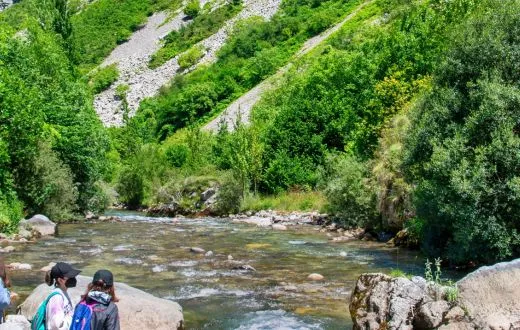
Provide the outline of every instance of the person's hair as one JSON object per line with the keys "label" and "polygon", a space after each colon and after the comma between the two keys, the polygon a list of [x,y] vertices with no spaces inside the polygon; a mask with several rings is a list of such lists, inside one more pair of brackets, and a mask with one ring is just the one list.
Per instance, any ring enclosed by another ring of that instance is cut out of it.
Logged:
{"label": "person's hair", "polygon": [[7,272],[4,261],[4,258],[0,256],[0,278],[1,278],[3,282],[5,287],[11,287],[11,285]]}
{"label": "person's hair", "polygon": [[102,280],[101,280],[94,283],[89,283],[87,289],[87,290],[83,296],[82,294],[82,300],[84,300],[88,297],[88,293],[92,291],[99,291],[104,292],[110,295],[111,297],[111,301],[116,302],[120,301],[119,300],[116,295],[115,293],[115,289],[114,285],[109,286],[105,284]]}
{"label": "person's hair", "polygon": [[45,283],[50,286],[52,286],[54,284],[55,280],[51,275],[51,271],[50,270],[46,272],[45,277]]}

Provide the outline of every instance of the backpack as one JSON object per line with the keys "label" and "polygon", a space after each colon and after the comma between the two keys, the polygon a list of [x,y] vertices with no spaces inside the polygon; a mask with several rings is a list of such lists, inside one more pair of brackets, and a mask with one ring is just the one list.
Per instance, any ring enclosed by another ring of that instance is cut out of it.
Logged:
{"label": "backpack", "polygon": [[37,311],[32,320],[31,326],[31,330],[45,330],[46,328],[46,308],[49,301],[53,296],[58,295],[61,293],[55,291],[50,293],[48,297],[41,303]]}
{"label": "backpack", "polygon": [[0,311],[2,311],[7,308],[10,304],[11,300],[10,293],[9,289],[5,287],[3,280],[0,277]]}
{"label": "backpack", "polygon": [[70,330],[91,330],[91,323],[93,312],[94,307],[96,304],[96,302],[89,304],[83,299],[75,308],[71,326]]}

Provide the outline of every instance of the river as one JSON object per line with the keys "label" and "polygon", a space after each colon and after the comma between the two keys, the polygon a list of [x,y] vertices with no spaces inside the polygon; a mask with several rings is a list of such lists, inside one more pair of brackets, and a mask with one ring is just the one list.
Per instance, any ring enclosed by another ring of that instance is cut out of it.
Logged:
{"label": "river", "polygon": [[[393,269],[400,269],[408,273],[422,275],[424,268],[424,259],[414,252],[389,247],[381,243],[358,241],[332,243],[326,233],[318,232],[314,226],[290,226],[288,231],[276,231],[251,225],[233,223],[226,219],[205,218],[195,219],[151,218],[134,213],[117,213],[123,221],[88,224],[64,224],[59,226],[59,235],[22,245],[6,257],[6,263],[21,262],[33,265],[33,271],[10,272],[14,288],[24,299],[35,286],[43,282],[43,273],[37,270],[53,261],[64,261],[72,263],[90,277],[98,268],[108,268],[114,272],[116,279],[160,297],[177,301],[183,308],[187,329],[347,329],[352,325],[348,309],[348,298],[358,276],[365,272],[389,272]],[[211,257],[190,252],[190,247],[200,247],[215,254]],[[310,273],[319,273],[326,278],[322,281],[314,282],[307,279]],[[240,263],[254,267],[256,271],[232,269]]]}

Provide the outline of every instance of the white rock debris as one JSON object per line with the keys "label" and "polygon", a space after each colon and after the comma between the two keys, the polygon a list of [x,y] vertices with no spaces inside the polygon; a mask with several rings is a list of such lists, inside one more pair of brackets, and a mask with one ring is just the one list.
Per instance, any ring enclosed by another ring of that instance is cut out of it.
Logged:
{"label": "white rock debris", "polygon": [[[188,23],[185,19],[184,13],[180,12],[172,19],[168,21],[168,12],[158,12],[151,16],[144,27],[133,34],[129,41],[115,48],[111,54],[100,66],[104,67],[116,63],[120,73],[117,81],[110,88],[95,96],[94,104],[95,109],[105,126],[119,126],[123,125],[122,101],[116,96],[116,88],[120,85],[128,85],[128,90],[126,95],[129,111],[128,116],[132,118],[143,99],[157,95],[161,87],[167,85],[179,71],[178,56],[172,59],[155,69],[148,68],[148,64],[152,56],[161,46],[161,40],[171,31],[180,29],[183,25]],[[259,16],[269,20],[278,10],[281,0],[244,0],[242,11],[224,25],[218,32],[199,43],[205,50],[205,54],[195,66],[205,63],[213,63],[216,59],[216,53],[224,44],[235,23],[239,20],[254,16]]]}

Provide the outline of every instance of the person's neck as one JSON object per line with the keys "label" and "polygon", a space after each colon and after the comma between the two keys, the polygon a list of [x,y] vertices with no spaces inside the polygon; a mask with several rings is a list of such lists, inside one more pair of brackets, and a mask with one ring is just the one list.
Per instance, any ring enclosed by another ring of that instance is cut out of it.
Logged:
{"label": "person's neck", "polygon": [[67,293],[67,287],[59,285],[60,286],[56,286],[56,288],[60,289],[63,293]]}

